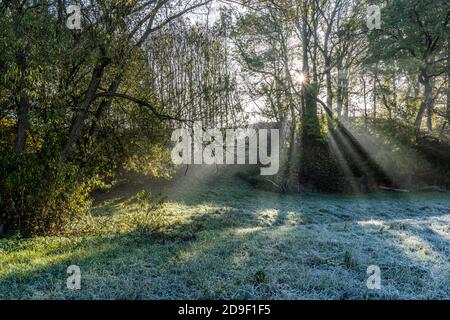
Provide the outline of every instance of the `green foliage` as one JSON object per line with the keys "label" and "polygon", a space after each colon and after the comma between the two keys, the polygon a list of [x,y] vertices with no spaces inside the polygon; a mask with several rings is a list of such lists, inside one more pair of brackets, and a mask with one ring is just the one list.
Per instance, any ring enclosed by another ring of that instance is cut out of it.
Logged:
{"label": "green foliage", "polygon": [[258,270],[254,275],[254,281],[258,284],[260,284],[266,282],[267,278],[268,278],[266,272],[263,270]]}
{"label": "green foliage", "polygon": [[448,21],[448,12],[449,6],[447,0],[424,0],[420,1],[402,0],[390,1],[382,8],[382,30],[370,33],[369,37],[371,49],[369,59],[381,59],[388,63],[396,59],[400,61],[405,70],[414,70],[425,62],[420,59],[427,58],[436,52],[444,43],[449,34]]}
{"label": "green foliage", "polygon": [[450,139],[444,135],[439,136],[433,135],[424,135],[417,139],[415,133],[414,126],[406,121],[401,119],[379,119],[368,128],[362,123],[354,123],[351,128],[354,133],[361,138],[365,145],[372,155],[375,162],[381,165],[397,184],[407,189],[420,187],[424,185],[432,185],[445,187],[450,185],[449,177],[450,173]]}
{"label": "green foliage", "polygon": [[3,154],[0,160],[1,164],[0,179],[0,224],[4,224],[7,234],[17,233],[21,236],[27,236],[39,234],[53,234],[62,232],[66,223],[85,214],[88,204],[89,183],[81,183],[77,177],[78,168],[73,165],[45,161],[37,155],[29,154],[18,156]]}
{"label": "green foliage", "polygon": [[168,221],[166,215],[167,214],[164,208],[164,198],[160,196],[156,198],[150,191],[140,191],[136,196],[141,215],[136,215],[134,219],[138,231],[145,232],[156,233],[160,232],[168,225]]}
{"label": "green foliage", "polygon": [[[82,20],[83,30],[69,30],[56,15],[59,3],[41,0],[34,2],[0,2],[0,74],[0,197],[1,202],[0,223],[6,225],[8,233],[20,232],[23,236],[61,232],[67,223],[82,216],[89,203],[88,198],[92,180],[100,181],[123,169],[148,175],[169,178],[172,172],[169,148],[170,133],[175,123],[158,118],[158,112],[171,113],[171,106],[162,103],[155,93],[153,70],[149,66],[143,46],[136,46],[134,40],[130,42],[130,27],[125,22],[137,7],[145,11],[142,1],[113,2],[107,1],[98,1],[88,6],[82,5],[83,17],[89,16],[91,20]],[[107,65],[97,77],[98,85],[93,94],[105,93],[116,80],[119,84],[116,91],[122,92],[146,102],[150,107],[124,99],[95,96],[87,103],[87,93],[95,72],[103,62]],[[19,150],[15,147],[19,121],[19,107],[21,99],[28,103],[21,122],[25,124],[25,150]],[[73,142],[69,143],[76,119],[82,119],[79,133],[72,135]],[[70,151],[64,154],[66,144]]]}
{"label": "green foliage", "polygon": [[299,174],[300,184],[310,191],[333,192],[340,192],[344,191],[343,186],[345,183],[344,177],[343,177],[337,164],[336,159],[329,147],[327,141],[316,141],[313,146],[302,147],[303,152],[301,157],[300,170]]}
{"label": "green foliage", "polygon": [[344,266],[349,269],[352,268],[354,268],[356,265],[356,263],[352,255],[349,251],[345,251],[344,258]]}
{"label": "green foliage", "polygon": [[299,175],[299,183],[308,190],[316,190],[326,192],[334,192],[339,190],[341,186],[336,162],[332,154],[322,131],[322,127],[317,114],[317,104],[313,97],[316,93],[314,87],[305,87],[304,90],[305,95],[303,113],[301,120],[300,154]]}

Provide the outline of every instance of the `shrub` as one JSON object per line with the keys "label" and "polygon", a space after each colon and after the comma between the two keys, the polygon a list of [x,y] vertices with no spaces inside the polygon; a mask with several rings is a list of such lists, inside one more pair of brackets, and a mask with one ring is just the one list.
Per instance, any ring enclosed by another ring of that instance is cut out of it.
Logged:
{"label": "shrub", "polygon": [[68,221],[86,213],[88,204],[89,183],[81,182],[78,167],[69,164],[65,164],[55,161],[49,161],[36,154],[25,154],[21,155],[2,153],[0,160],[0,224],[4,225],[6,235],[15,233],[21,236],[29,236],[60,233]]}
{"label": "shrub", "polygon": [[155,233],[161,232],[163,228],[167,226],[168,223],[166,215],[163,204],[165,199],[161,197],[154,197],[150,191],[140,191],[136,196],[141,214],[134,216],[136,226],[139,231]]}
{"label": "shrub", "polygon": [[263,270],[258,270],[254,275],[254,281],[258,284],[260,284],[266,282],[267,278],[268,278],[266,272]]}

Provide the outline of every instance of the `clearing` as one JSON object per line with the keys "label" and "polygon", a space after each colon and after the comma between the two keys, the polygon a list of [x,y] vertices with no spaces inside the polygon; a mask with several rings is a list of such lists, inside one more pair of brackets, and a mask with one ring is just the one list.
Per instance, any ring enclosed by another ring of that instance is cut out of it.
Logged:
{"label": "clearing", "polygon": [[[101,230],[89,234],[64,237],[42,237],[20,240],[0,240],[0,299],[203,299],[450,299],[450,193],[399,194],[395,193],[381,193],[360,196],[304,194],[300,195],[283,195],[257,190],[237,178],[215,174],[191,176],[166,189],[168,197],[163,209],[170,225],[157,234],[145,232],[129,223],[140,211],[133,198],[134,188],[112,190],[93,209],[95,219]],[[66,288],[67,270],[68,265],[78,265],[81,270],[81,290],[72,291]],[[369,265],[378,265],[381,270],[381,290],[369,290],[366,285],[367,277],[366,270]]]}

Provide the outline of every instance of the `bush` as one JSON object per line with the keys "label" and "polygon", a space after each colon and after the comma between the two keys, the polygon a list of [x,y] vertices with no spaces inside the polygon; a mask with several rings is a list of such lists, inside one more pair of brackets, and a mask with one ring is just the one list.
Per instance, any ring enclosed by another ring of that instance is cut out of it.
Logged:
{"label": "bush", "polygon": [[167,226],[168,223],[166,215],[163,204],[164,202],[164,198],[158,197],[153,196],[150,191],[140,191],[136,196],[141,214],[139,215],[135,215],[135,223],[138,231],[145,232],[156,233],[161,232],[163,228]]}
{"label": "bush", "polygon": [[0,225],[3,224],[6,234],[11,234],[15,233],[21,236],[28,236],[61,233],[69,220],[74,219],[87,212],[89,187],[89,183],[80,183],[80,177],[78,167],[68,164],[64,164],[57,161],[49,161],[44,159],[36,154],[27,154],[19,155],[3,153],[0,159],[1,170],[0,175]]}

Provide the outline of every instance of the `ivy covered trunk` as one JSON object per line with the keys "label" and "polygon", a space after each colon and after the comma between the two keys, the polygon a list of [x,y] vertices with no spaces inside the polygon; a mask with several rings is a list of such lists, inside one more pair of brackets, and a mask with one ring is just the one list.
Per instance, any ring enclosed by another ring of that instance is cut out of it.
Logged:
{"label": "ivy covered trunk", "polygon": [[[329,181],[325,177],[329,175],[334,170],[329,166],[330,162],[330,155],[326,141],[322,135],[317,106],[318,86],[318,77],[316,68],[312,68],[312,72],[310,72],[309,60],[310,34],[308,24],[304,16],[301,27],[302,53],[302,71],[305,79],[302,84],[301,93],[301,99],[300,144],[299,148],[300,152],[299,175],[298,175],[300,187],[305,190],[318,190],[329,191],[328,187],[328,183],[324,184],[323,181]],[[309,12],[304,7],[304,13]]]}

